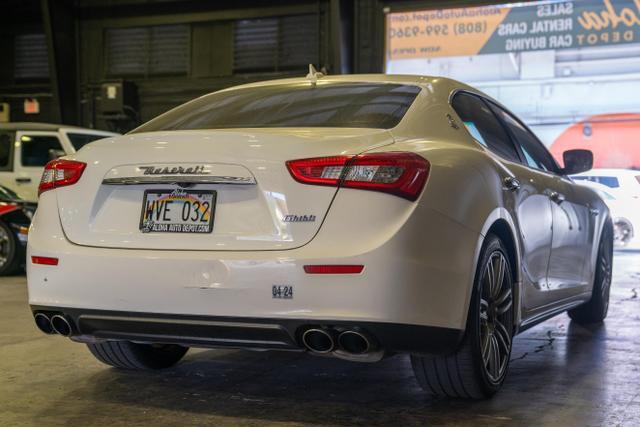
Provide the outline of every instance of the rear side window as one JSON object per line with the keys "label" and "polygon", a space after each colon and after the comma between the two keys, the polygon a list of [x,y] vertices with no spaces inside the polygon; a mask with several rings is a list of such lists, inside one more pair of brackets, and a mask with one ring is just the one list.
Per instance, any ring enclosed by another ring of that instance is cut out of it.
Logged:
{"label": "rear side window", "polygon": [[460,118],[471,135],[480,143],[496,154],[508,160],[516,162],[521,162],[516,149],[507,133],[494,114],[483,100],[475,96],[464,93],[457,93],[452,101],[452,106]]}
{"label": "rear side window", "polygon": [[47,162],[65,154],[59,140],[56,136],[32,135],[23,135],[21,138],[21,161],[23,166],[43,167]]}
{"label": "rear side window", "polygon": [[12,164],[13,142],[13,133],[0,133],[0,170],[11,170]]}
{"label": "rear side window", "polygon": [[96,140],[106,138],[102,135],[89,134],[77,133],[67,133],[67,136],[76,151],[83,147],[85,145]]}
{"label": "rear side window", "polygon": [[241,89],[213,93],[183,105],[137,128],[132,133],[171,130],[290,127],[391,128],[398,124],[421,90],[418,86],[408,85],[367,83],[319,83],[315,86],[305,82],[293,84]]}
{"label": "rear side window", "polygon": [[529,166],[533,168],[545,171],[557,172],[558,168],[551,155],[534,134],[512,115],[501,108],[491,103],[488,103],[495,113],[503,122],[512,134],[516,142],[520,147],[525,159],[525,163]]}

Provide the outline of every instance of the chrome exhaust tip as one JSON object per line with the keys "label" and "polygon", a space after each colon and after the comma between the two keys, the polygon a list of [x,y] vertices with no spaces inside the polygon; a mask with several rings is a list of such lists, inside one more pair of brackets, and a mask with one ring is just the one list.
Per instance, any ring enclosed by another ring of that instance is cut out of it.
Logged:
{"label": "chrome exhaust tip", "polygon": [[54,331],[59,334],[66,337],[70,337],[73,333],[73,329],[71,324],[64,316],[60,315],[54,315],[51,319],[51,325]]}
{"label": "chrome exhaust tip", "polygon": [[46,334],[54,334],[55,332],[52,327],[51,320],[46,314],[42,313],[36,313],[34,317],[35,322],[38,329],[42,332]]}
{"label": "chrome exhaust tip", "polygon": [[334,338],[330,332],[324,329],[312,328],[305,331],[302,336],[302,341],[306,348],[316,353],[324,354],[329,353],[335,348],[335,342]]}
{"label": "chrome exhaust tip", "polygon": [[367,336],[360,332],[353,330],[348,330],[341,333],[338,338],[338,343],[340,348],[345,351],[349,353],[356,354],[363,354],[369,352],[372,348],[372,344],[370,340]]}

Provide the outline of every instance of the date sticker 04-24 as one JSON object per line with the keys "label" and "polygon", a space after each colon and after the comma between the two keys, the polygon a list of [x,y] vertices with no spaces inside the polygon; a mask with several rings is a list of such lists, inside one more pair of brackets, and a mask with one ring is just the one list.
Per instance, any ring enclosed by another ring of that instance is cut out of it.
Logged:
{"label": "date sticker 04-24", "polygon": [[292,299],[293,297],[293,287],[289,285],[273,285],[272,288],[272,296],[273,298],[282,299]]}

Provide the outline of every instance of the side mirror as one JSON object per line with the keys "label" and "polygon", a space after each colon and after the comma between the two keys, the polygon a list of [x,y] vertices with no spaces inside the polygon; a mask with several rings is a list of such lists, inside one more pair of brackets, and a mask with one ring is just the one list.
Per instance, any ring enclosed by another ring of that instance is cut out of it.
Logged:
{"label": "side mirror", "polygon": [[593,166],[593,154],[590,150],[582,149],[571,149],[573,150],[568,150],[563,153],[564,168],[562,170],[562,174],[569,175],[576,174],[590,170]]}
{"label": "side mirror", "polygon": [[61,157],[66,155],[65,151],[64,150],[56,149],[49,149],[49,160],[54,160]]}

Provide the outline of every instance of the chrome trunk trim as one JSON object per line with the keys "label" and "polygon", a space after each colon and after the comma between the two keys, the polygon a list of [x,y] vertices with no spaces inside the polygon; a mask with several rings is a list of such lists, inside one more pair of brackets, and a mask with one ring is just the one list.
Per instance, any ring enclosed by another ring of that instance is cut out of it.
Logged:
{"label": "chrome trunk trim", "polygon": [[255,185],[256,181],[254,177],[250,176],[211,176],[207,175],[205,176],[150,176],[128,177],[106,178],[102,181],[102,185],[129,185],[152,184],[190,183],[199,184],[219,184],[242,185]]}

